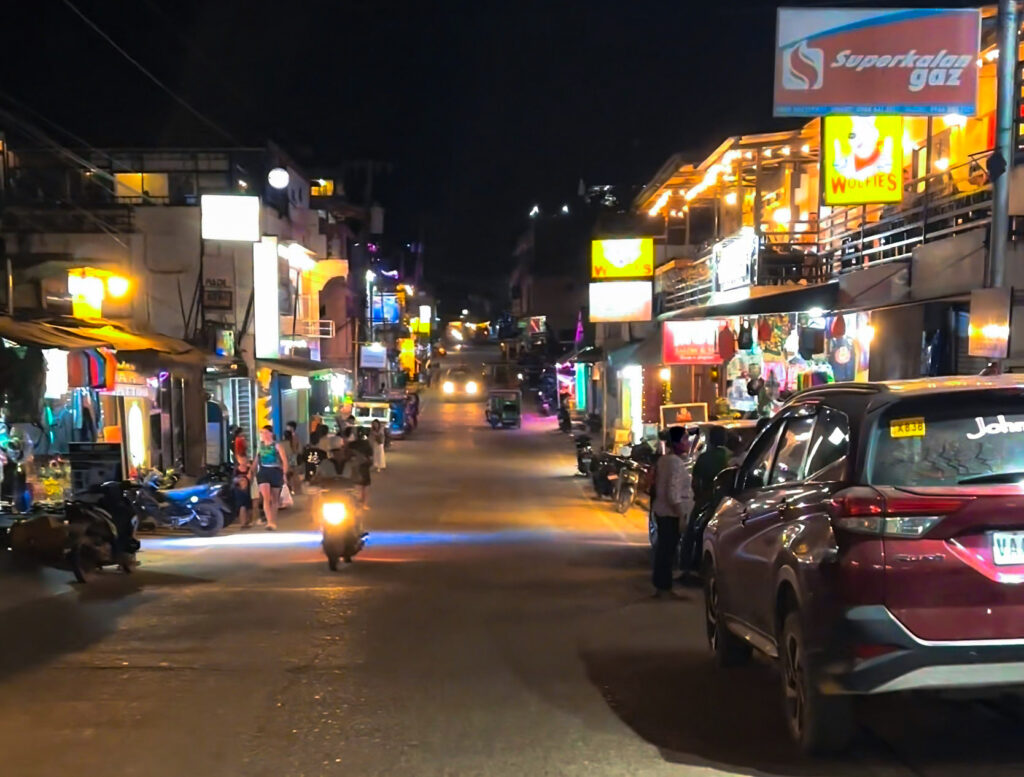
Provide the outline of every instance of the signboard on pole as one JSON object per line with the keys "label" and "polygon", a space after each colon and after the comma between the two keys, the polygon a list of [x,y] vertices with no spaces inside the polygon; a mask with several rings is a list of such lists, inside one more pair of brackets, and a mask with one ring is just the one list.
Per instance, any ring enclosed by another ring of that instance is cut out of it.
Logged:
{"label": "signboard on pole", "polygon": [[826,116],[823,121],[822,156],[823,196],[826,205],[837,206],[900,202],[902,198],[902,179],[903,157],[902,139],[903,123],[900,116]]}
{"label": "signboard on pole", "polygon": [[649,278],[653,276],[654,268],[654,250],[652,238],[630,238],[626,239],[605,239],[592,241],[592,279],[631,278]]}
{"label": "signboard on pole", "polygon": [[642,322],[651,320],[653,304],[653,285],[651,281],[603,281],[589,284],[589,317],[591,322]]}
{"label": "signboard on pole", "polygon": [[775,61],[774,116],[815,116],[833,114],[976,115],[981,20],[980,9],[904,9],[782,8],[778,10]]}

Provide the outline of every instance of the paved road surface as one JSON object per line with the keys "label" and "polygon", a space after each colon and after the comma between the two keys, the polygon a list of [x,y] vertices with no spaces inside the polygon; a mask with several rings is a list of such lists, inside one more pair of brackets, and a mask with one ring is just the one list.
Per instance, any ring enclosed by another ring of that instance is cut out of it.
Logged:
{"label": "paved road surface", "polygon": [[510,777],[640,775],[1021,775],[1021,719],[999,707],[920,701],[877,701],[863,712],[867,726],[856,751],[841,762],[812,762],[793,755],[780,722],[777,679],[763,663],[725,675],[712,670],[704,645],[699,592],[690,589],[680,601],[649,599],[644,515],[617,516],[572,475],[572,447],[550,419],[529,418],[521,431],[493,431],[483,425],[481,404],[444,403],[431,397],[415,438],[396,444],[373,488],[372,543],[353,565],[331,574],[317,548],[309,516],[292,513],[279,534],[230,532],[212,542],[146,539],[143,569],[132,578],[110,573],[86,587],[71,587],[62,573],[0,578],[0,775],[7,777],[100,774],[158,777],[311,777],[315,775],[481,775]]}

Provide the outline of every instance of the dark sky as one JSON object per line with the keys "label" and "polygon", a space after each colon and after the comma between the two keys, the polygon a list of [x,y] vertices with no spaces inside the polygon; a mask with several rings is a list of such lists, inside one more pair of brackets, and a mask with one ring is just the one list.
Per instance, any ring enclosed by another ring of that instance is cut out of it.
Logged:
{"label": "dark sky", "polygon": [[[168,86],[241,143],[257,144],[269,135],[300,157],[330,162],[370,157],[396,165],[381,197],[389,210],[387,230],[402,239],[414,239],[419,220],[426,224],[428,272],[438,278],[458,273],[502,273],[531,203],[553,208],[573,197],[578,183],[644,183],[675,150],[707,151],[728,135],[783,127],[771,117],[772,47],[777,3],[752,0],[587,0],[432,2],[425,0],[72,0],[78,8]],[[1,63],[0,105],[11,95],[95,145],[231,144],[183,110],[75,15],[62,0],[7,3]]]}

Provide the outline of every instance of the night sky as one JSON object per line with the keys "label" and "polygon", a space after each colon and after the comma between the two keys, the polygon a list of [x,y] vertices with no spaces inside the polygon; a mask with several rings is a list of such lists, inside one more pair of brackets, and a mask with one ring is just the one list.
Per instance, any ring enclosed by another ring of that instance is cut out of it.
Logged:
{"label": "night sky", "polygon": [[[59,0],[7,3],[0,104],[9,109],[11,96],[96,146],[211,145],[258,144],[270,136],[303,161],[384,160],[395,165],[379,196],[388,210],[386,230],[398,239],[416,239],[419,223],[425,223],[428,274],[439,281],[461,274],[485,276],[503,272],[533,202],[552,210],[574,197],[578,183],[644,184],[673,151],[692,151],[696,161],[727,135],[793,126],[771,118],[772,49],[777,3],[748,0],[700,1],[588,0],[441,2],[382,0],[291,0],[73,0],[74,5],[180,96],[228,133],[228,138],[200,122],[150,81]],[[792,5],[886,5],[882,3],[788,2]]]}

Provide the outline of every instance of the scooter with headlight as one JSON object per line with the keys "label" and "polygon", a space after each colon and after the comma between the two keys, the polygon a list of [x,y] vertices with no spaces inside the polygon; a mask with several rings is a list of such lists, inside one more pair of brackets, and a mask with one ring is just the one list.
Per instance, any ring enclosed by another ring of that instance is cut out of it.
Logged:
{"label": "scooter with headlight", "polygon": [[339,559],[349,564],[363,548],[368,534],[362,530],[361,512],[352,498],[346,494],[333,493],[323,497],[321,501],[320,513],[322,529],[322,547],[327,558],[331,571],[337,570]]}

